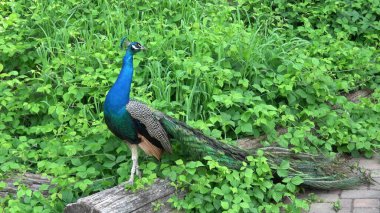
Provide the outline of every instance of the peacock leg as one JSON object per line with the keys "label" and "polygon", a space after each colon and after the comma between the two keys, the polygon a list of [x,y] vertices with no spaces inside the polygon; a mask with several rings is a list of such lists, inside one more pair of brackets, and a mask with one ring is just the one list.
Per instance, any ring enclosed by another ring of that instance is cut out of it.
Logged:
{"label": "peacock leg", "polygon": [[141,171],[140,171],[138,163],[138,159],[135,161],[137,161],[136,166],[136,174],[140,179],[142,175],[141,176]]}
{"label": "peacock leg", "polygon": [[138,164],[138,146],[135,144],[131,144],[127,143],[130,149],[131,149],[132,157],[132,165],[130,179],[128,181],[129,184],[133,184],[134,182],[134,175],[136,174],[140,177],[141,175]]}

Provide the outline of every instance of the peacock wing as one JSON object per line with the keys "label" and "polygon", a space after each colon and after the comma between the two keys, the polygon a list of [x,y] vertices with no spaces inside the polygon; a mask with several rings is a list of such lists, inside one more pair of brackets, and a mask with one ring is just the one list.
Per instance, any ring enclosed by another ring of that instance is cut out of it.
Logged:
{"label": "peacock wing", "polygon": [[143,124],[145,125],[146,129],[150,136],[158,140],[161,144],[165,151],[172,153],[172,147],[167,133],[153,113],[153,111],[146,105],[140,102],[133,100],[132,100],[127,104],[126,108],[127,110],[133,118],[139,121]]}

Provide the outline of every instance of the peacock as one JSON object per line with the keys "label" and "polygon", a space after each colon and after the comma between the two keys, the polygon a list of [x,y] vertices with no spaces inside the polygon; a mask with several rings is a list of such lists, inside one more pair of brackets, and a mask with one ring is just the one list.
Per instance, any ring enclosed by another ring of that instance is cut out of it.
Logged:
{"label": "peacock", "polygon": [[[221,164],[234,169],[239,169],[248,156],[255,156],[257,150],[244,150],[238,147],[221,142],[205,135],[199,131],[159,111],[152,109],[142,102],[130,99],[131,85],[134,71],[133,64],[133,56],[146,48],[138,42],[129,42],[124,38],[121,42],[121,47],[126,44],[126,53],[123,59],[121,70],[116,81],[106,96],[104,107],[104,112],[105,122],[111,132],[119,138],[126,142],[131,151],[132,164],[130,177],[127,183],[133,184],[135,175],[141,176],[138,161],[138,148],[142,149],[147,155],[153,156],[159,161],[164,152],[169,154],[174,152],[172,144],[179,143],[181,151],[185,151],[190,156],[192,160],[201,160],[206,156],[210,156]],[[315,155],[304,153],[294,153],[287,149],[276,147],[261,148],[267,157],[269,164],[274,171],[283,160],[289,160],[290,163],[289,176],[299,176],[303,178],[303,185],[314,188],[323,189],[339,189],[352,187],[360,184],[369,182],[370,179],[366,173],[356,168],[352,168],[337,158],[328,158],[321,155]]]}

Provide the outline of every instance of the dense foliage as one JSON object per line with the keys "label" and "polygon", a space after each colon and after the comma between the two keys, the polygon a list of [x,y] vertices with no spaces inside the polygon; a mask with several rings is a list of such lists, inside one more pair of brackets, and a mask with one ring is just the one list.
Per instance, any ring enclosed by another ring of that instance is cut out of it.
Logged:
{"label": "dense foliage", "polygon": [[[45,197],[39,192],[32,193],[26,186],[20,186],[16,196],[0,199],[0,206],[7,212],[61,212],[64,205],[81,197],[116,184],[127,179],[131,164],[128,148],[108,131],[103,121],[102,106],[106,93],[118,74],[124,52],[118,49],[118,42],[124,35],[145,45],[149,50],[135,57],[135,74],[133,86],[133,96],[200,129],[209,135],[230,143],[241,137],[267,134],[269,139],[262,144],[290,147],[297,152],[301,151],[330,153],[334,151],[370,157],[379,146],[380,94],[379,62],[380,4],[377,0],[332,1],[251,1],[195,1],[191,0],[181,1],[105,1],[2,1],[0,5],[0,180],[24,171],[45,174],[51,177],[54,185]],[[175,208],[210,211],[221,210],[278,212],[281,207],[293,212],[305,206],[305,202],[295,198],[294,194],[302,180],[286,179],[281,183],[273,183],[271,173],[264,157],[259,155],[258,159],[248,159],[249,169],[244,165],[240,171],[232,171],[207,158],[204,162],[180,161],[174,156],[166,156],[160,166],[148,162],[154,159],[141,157],[145,177],[138,181],[137,187],[154,179],[157,175],[170,177],[179,188],[190,188],[189,194],[185,199],[171,198]],[[374,90],[372,97],[363,99],[358,103],[350,103],[341,93],[368,87]],[[278,127],[288,127],[288,133],[280,136],[274,131]],[[293,202],[286,204],[282,203],[282,197],[289,197]],[[286,171],[287,167],[285,162],[280,169]],[[0,189],[6,186],[0,181]],[[204,209],[200,203],[206,202]]]}

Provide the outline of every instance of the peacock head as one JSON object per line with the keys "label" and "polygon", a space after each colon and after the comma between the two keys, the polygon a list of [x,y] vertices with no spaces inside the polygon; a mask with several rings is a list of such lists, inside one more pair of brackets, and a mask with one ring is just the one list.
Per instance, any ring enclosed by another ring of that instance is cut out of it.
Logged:
{"label": "peacock head", "polygon": [[134,54],[142,50],[143,50],[147,49],[138,42],[130,42],[126,40],[126,37],[121,40],[121,44],[120,47],[123,48],[123,46],[127,46],[127,50],[131,50],[133,54]]}
{"label": "peacock head", "polygon": [[133,53],[136,53],[142,50],[145,50],[145,47],[143,46],[138,42],[132,42],[128,45],[128,49],[129,48],[131,49]]}

